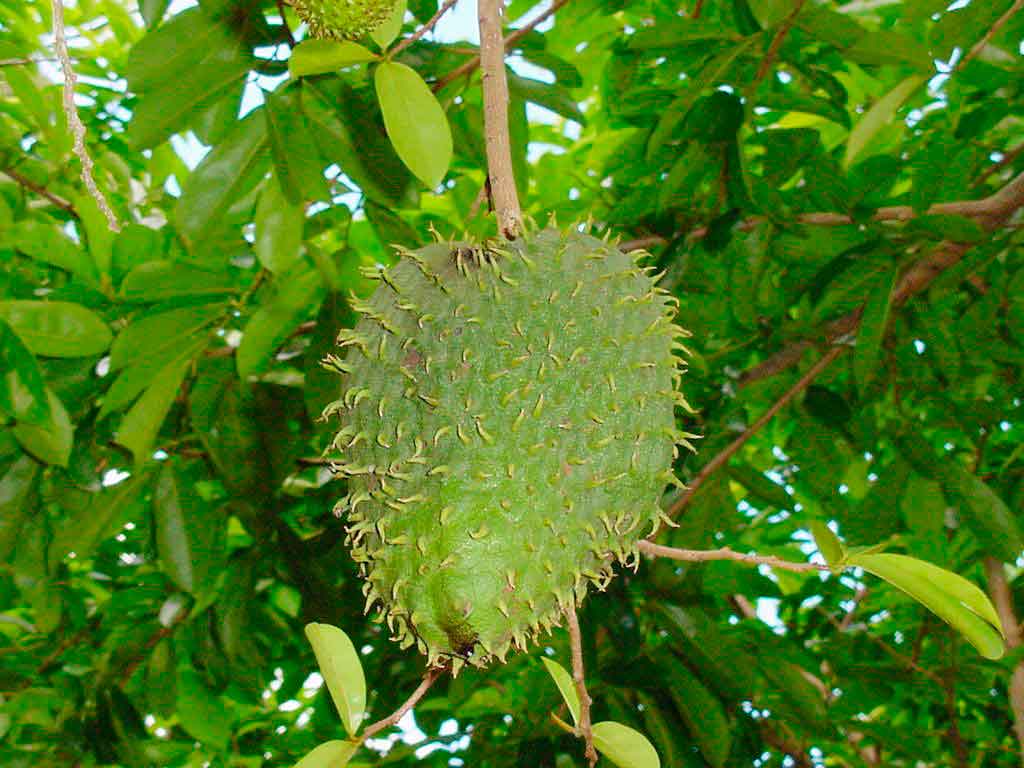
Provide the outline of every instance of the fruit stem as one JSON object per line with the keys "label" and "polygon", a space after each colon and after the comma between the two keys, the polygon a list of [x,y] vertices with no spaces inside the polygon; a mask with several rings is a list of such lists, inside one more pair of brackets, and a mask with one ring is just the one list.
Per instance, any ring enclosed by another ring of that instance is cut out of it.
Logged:
{"label": "fruit stem", "polygon": [[585,685],[582,649],[582,638],[574,604],[575,597],[571,596],[564,611],[569,631],[572,662],[572,675],[580,703],[580,709],[578,727],[578,734],[585,742],[585,756],[591,768],[597,763],[598,757],[593,741],[590,707],[592,702]]}
{"label": "fruit stem", "polygon": [[513,170],[508,119],[508,87],[505,68],[502,30],[503,0],[478,0],[483,98],[484,102],[484,128],[490,192],[497,218],[499,234],[511,241],[520,234],[522,217]]}

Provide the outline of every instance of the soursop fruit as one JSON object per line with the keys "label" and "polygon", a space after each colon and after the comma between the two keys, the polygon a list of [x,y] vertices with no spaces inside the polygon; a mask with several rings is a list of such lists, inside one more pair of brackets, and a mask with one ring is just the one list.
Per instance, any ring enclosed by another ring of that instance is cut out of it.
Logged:
{"label": "soursop fruit", "polygon": [[677,448],[691,436],[676,430],[675,407],[686,403],[674,387],[683,368],[675,353],[683,332],[673,323],[674,301],[629,254],[595,237],[547,228],[498,247],[438,243],[402,255],[395,266],[373,272],[382,283],[368,301],[353,300],[361,321],[338,336],[345,357],[331,356],[324,363],[343,372],[342,397],[325,411],[343,422],[332,447],[342,456],[335,469],[347,479],[349,492],[335,511],[347,518],[347,540],[364,576],[368,612],[375,604],[402,647],[417,645],[432,665],[450,660],[455,672],[465,663],[483,666],[558,624],[569,601],[581,601],[590,585],[602,590],[611,578],[613,563],[636,564],[638,540],[650,534],[663,516],[658,502],[667,484],[678,483],[671,470]]}
{"label": "soursop fruit", "polygon": [[313,37],[341,40],[353,40],[358,39],[378,28],[391,15],[395,8],[395,0],[291,0],[291,4],[299,17],[306,22]]}

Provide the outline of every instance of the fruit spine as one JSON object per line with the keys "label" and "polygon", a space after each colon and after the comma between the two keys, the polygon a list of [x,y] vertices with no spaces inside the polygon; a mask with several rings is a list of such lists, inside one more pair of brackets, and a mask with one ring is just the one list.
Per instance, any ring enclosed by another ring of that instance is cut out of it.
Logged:
{"label": "fruit spine", "polygon": [[376,605],[402,647],[417,645],[432,664],[450,656],[455,672],[464,662],[483,666],[558,624],[567,603],[581,600],[590,584],[602,590],[612,577],[612,563],[636,564],[638,540],[656,528],[663,515],[658,502],[666,484],[679,484],[671,470],[678,446],[692,436],[675,429],[675,406],[687,406],[675,386],[683,368],[675,353],[684,334],[673,322],[674,301],[631,256],[592,236],[548,228],[499,247],[435,244],[403,255],[394,267],[372,271],[382,284],[368,301],[352,300],[361,322],[338,336],[346,358],[329,357],[326,364],[344,373],[343,394],[324,414],[340,414],[343,424],[332,445],[344,456],[335,469],[348,480],[348,493],[335,510],[347,518],[347,540],[365,578],[366,610]]}
{"label": "fruit spine", "polygon": [[395,0],[291,0],[291,4],[299,17],[306,22],[313,37],[341,40],[356,40],[375,30],[391,15],[395,8]]}

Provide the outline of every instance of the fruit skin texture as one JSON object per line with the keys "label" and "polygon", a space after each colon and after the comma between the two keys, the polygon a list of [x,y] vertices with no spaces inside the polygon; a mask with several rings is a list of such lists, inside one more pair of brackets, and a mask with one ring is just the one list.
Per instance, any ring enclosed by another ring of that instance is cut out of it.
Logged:
{"label": "fruit skin texture", "polygon": [[403,648],[416,643],[432,665],[450,658],[455,672],[464,663],[483,666],[558,624],[567,604],[581,600],[591,584],[602,590],[612,576],[613,562],[637,563],[637,540],[650,534],[663,516],[658,502],[667,483],[678,483],[670,470],[677,447],[689,437],[675,428],[675,406],[686,404],[673,388],[681,371],[672,300],[630,256],[592,236],[548,228],[493,249],[438,243],[403,255],[395,266],[377,273],[383,283],[368,301],[353,300],[361,322],[338,336],[347,356],[324,361],[344,373],[342,396],[324,415],[340,414],[343,426],[333,442],[350,490],[335,512],[347,516],[348,544],[363,573],[368,610],[376,604]]}
{"label": "fruit skin texture", "polygon": [[395,7],[395,0],[292,0],[291,4],[299,17],[308,24],[312,37],[342,40],[356,40],[376,29],[391,15]]}

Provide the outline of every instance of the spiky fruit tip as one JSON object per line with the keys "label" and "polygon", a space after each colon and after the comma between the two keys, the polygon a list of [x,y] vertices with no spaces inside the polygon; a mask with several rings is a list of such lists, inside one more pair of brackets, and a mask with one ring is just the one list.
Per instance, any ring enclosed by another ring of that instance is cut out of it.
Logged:
{"label": "spiky fruit tip", "polygon": [[291,4],[299,17],[308,25],[311,37],[341,40],[356,40],[378,28],[395,10],[395,0],[291,0]]}
{"label": "spiky fruit tip", "polygon": [[327,363],[343,372],[342,397],[327,410],[343,420],[332,447],[344,457],[337,470],[347,478],[349,493],[338,506],[347,519],[347,540],[364,576],[368,611],[376,605],[402,647],[416,644],[432,664],[450,659],[455,671],[464,663],[484,666],[559,624],[566,604],[580,601],[591,585],[602,590],[611,578],[613,562],[636,563],[638,539],[649,534],[663,516],[658,500],[672,475],[673,457],[690,436],[676,429],[675,406],[686,406],[675,386],[684,366],[675,353],[685,333],[674,324],[674,301],[631,256],[592,236],[547,228],[498,247],[436,243],[403,255],[396,265],[376,273],[382,283],[368,301],[352,300],[362,320],[338,336],[346,357]]}

